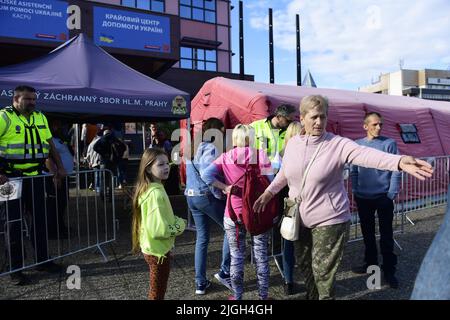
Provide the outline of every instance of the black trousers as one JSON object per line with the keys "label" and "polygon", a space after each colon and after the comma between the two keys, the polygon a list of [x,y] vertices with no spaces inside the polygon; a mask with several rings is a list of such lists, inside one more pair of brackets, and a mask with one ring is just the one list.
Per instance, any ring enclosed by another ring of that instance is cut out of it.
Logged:
{"label": "black trousers", "polygon": [[378,265],[378,255],[375,232],[375,212],[377,212],[379,222],[380,242],[380,247],[383,260],[382,270],[388,273],[394,273],[397,262],[397,257],[394,253],[393,226],[392,228],[394,206],[393,201],[385,195],[375,199],[363,199],[355,196],[355,200],[357,204],[360,223],[365,245],[365,262],[369,265]]}
{"label": "black trousers", "polygon": [[69,183],[67,176],[56,188],[55,184],[52,178],[46,178],[47,187],[46,191],[47,197],[47,217],[48,233],[49,237],[55,238],[59,234],[68,230],[65,224],[65,218],[68,200],[69,196],[68,183]]}
{"label": "black trousers", "polygon": [[25,265],[23,256],[25,249],[23,246],[23,236],[22,232],[23,228],[24,220],[26,216],[30,217],[31,225],[28,224],[32,244],[35,250],[35,254],[31,257],[34,263],[41,262],[49,259],[48,253],[47,236],[47,219],[45,209],[45,200],[46,178],[42,177],[36,178],[24,178],[22,184],[22,196],[20,199],[7,201],[6,208],[8,240],[6,247],[11,259],[10,268],[13,270],[23,267]]}

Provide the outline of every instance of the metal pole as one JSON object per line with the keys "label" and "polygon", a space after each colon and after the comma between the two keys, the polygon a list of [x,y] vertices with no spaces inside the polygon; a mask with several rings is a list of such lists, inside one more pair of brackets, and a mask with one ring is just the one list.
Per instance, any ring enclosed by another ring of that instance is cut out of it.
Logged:
{"label": "metal pole", "polygon": [[[186,133],[191,137],[187,137],[183,138],[183,155],[185,167],[186,165],[186,160],[192,161],[194,155],[191,154],[191,150],[194,148],[191,148],[191,144],[194,143],[193,133],[193,129],[191,132],[191,119],[189,118],[187,119],[186,120]],[[196,232],[196,227],[193,221],[191,212],[190,211],[188,206],[187,209],[187,225],[186,230]],[[190,152],[186,153],[188,149],[189,151]],[[185,157],[187,153],[188,157]],[[183,161],[180,161],[180,163],[183,163]]]}
{"label": "metal pole", "polygon": [[244,66],[244,49],[243,22],[243,1],[239,1],[239,53],[240,59],[239,57],[240,65],[240,79],[244,81],[244,73],[245,75]]}
{"label": "metal pole", "polygon": [[79,144],[79,133],[80,133],[79,129],[79,125],[77,122],[74,129],[75,131],[74,133],[76,138],[75,139],[75,152],[76,170],[77,174],[76,175],[76,187],[77,193],[80,189],[80,177],[79,179],[80,163]]}
{"label": "metal pole", "polygon": [[[76,167],[76,171],[79,172],[80,157],[79,152],[79,125],[77,122],[75,125],[74,131],[75,130],[74,134],[76,138],[75,141],[75,153]],[[77,180],[78,182],[78,179]]]}
{"label": "metal pole", "polygon": [[270,83],[273,84],[274,82],[274,57],[273,38],[273,29],[272,8],[269,8],[269,49],[270,69]]}
{"label": "metal pole", "polygon": [[301,52],[300,33],[300,21],[299,14],[297,14],[296,17],[296,33],[297,49],[296,47],[297,53],[297,85],[300,86],[302,85],[301,72]]}
{"label": "metal pole", "polygon": [[146,143],[145,139],[146,141],[145,132],[145,124],[144,122],[141,124],[142,128],[142,135],[143,143],[142,141],[143,145],[143,152],[144,152],[146,148],[146,144],[144,143]]}

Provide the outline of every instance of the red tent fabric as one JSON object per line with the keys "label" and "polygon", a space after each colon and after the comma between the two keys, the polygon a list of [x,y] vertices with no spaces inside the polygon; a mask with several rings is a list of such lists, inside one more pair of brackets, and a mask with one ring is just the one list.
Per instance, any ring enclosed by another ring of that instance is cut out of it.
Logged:
{"label": "red tent fabric", "polygon": [[[450,154],[450,103],[427,100],[416,98],[365,93],[343,90],[312,88],[251,82],[217,77],[206,82],[192,101],[191,124],[195,126],[195,130],[200,129],[202,121],[210,117],[217,117],[224,121],[227,128],[232,128],[239,123],[250,123],[256,120],[266,117],[271,114],[279,103],[286,102],[297,106],[304,96],[318,94],[326,96],[329,100],[330,107],[329,114],[329,121],[327,130],[352,139],[356,139],[366,136],[362,126],[362,120],[365,113],[375,111],[381,113],[384,119],[383,135],[396,139],[401,153],[408,154],[419,157],[439,156]],[[415,144],[405,144],[401,138],[399,124],[415,124],[421,143]]]}

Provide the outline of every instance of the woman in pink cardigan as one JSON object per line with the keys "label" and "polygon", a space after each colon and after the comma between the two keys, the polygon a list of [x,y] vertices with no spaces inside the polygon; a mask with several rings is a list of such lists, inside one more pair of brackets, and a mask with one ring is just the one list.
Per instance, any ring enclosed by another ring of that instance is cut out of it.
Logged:
{"label": "woman in pink cardigan", "polygon": [[[308,96],[303,98],[300,107],[300,118],[307,134],[303,136],[297,136],[291,139],[286,147],[281,170],[272,183],[255,203],[254,207],[255,211],[261,211],[272,197],[288,184],[290,199],[301,198],[300,209],[302,224],[300,231],[299,247],[301,253],[299,258],[301,270],[305,277],[305,283],[307,290],[307,299],[333,299],[335,295],[334,290],[336,273],[342,258],[344,246],[347,241],[350,216],[349,202],[344,184],[342,171],[346,163],[383,170],[397,171],[402,170],[422,180],[426,177],[431,177],[433,170],[427,162],[408,156],[393,155],[370,148],[361,146],[349,139],[326,132],[328,105],[327,99],[321,96]],[[303,175],[308,163],[316,152],[317,148],[320,148],[311,166],[303,187],[301,186]]]}

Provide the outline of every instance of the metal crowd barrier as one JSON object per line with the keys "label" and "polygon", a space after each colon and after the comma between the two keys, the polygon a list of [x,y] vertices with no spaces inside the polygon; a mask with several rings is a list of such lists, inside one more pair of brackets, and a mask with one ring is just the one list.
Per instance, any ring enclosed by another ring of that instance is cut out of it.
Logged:
{"label": "metal crowd barrier", "polygon": [[[421,158],[432,164],[434,171],[433,177],[424,181],[419,180],[414,177],[403,173],[401,181],[401,189],[399,194],[395,200],[393,228],[394,234],[403,233],[405,225],[407,221],[414,225],[414,222],[409,218],[408,213],[415,211],[423,210],[445,205],[447,202],[447,194],[450,182],[450,156],[435,157]],[[346,177],[345,182],[351,206],[351,212],[352,216],[349,242],[359,241],[363,239],[360,228],[358,213],[351,187],[351,182],[348,171],[343,175]],[[399,244],[396,242],[397,246],[401,248]],[[378,233],[378,226],[376,228]]]}
{"label": "metal crowd barrier", "polygon": [[[447,194],[450,183],[450,156],[443,156],[439,157],[435,157],[421,158],[432,164],[434,169],[433,178],[422,181],[403,173],[401,181],[400,192],[394,201],[394,210],[393,229],[394,235],[404,232],[406,221],[414,224],[407,214],[413,211],[423,210],[447,204]],[[346,168],[343,173],[344,177],[344,181],[350,203],[351,217],[351,221],[349,237],[348,243],[363,240],[360,225],[357,208],[351,186],[350,169]],[[281,236],[275,226],[269,241],[269,250],[270,258],[274,258],[277,266],[283,276],[281,258],[283,250],[283,244]],[[188,208],[188,230],[195,231],[195,226],[192,220],[191,214]],[[379,237],[378,219],[376,219],[376,233]],[[402,249],[399,243],[394,239],[395,244]]]}
{"label": "metal crowd barrier", "polygon": [[399,199],[403,206],[402,210],[406,213],[419,210],[428,209],[439,206],[445,205],[447,202],[447,196],[448,186],[450,182],[450,156],[440,156],[442,157],[422,158],[432,164],[434,169],[434,173],[432,178],[425,181],[421,181],[410,176],[405,176],[405,185],[407,186],[405,189],[404,198]]}
{"label": "metal crowd barrier", "polygon": [[[0,276],[33,267],[57,259],[94,248],[99,250],[105,260],[107,260],[101,246],[116,240],[116,223],[114,197],[114,177],[111,171],[102,169],[82,171],[66,176],[57,187],[53,176],[49,175],[15,178],[0,187]],[[15,192],[21,187],[22,191],[19,199],[14,199]]]}

